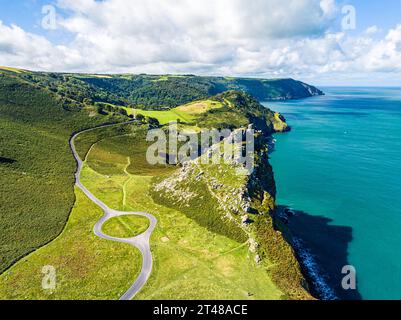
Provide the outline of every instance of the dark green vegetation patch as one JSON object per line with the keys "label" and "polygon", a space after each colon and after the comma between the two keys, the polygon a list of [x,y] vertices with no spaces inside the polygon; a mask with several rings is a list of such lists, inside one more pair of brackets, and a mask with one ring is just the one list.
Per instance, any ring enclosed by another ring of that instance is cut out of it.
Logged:
{"label": "dark green vegetation patch", "polygon": [[99,75],[28,72],[15,73],[3,70],[3,74],[11,74],[39,88],[47,90],[56,96],[65,109],[72,110],[94,103],[103,103],[102,110],[111,108],[106,104],[124,106],[132,106],[137,108],[158,110],[172,108],[190,102],[206,98],[226,91],[233,90],[245,92],[260,100],[276,100],[299,99],[323,94],[319,89],[299,81],[291,79],[274,79],[270,80],[260,79],[213,77],[204,77],[189,75],[181,76],[131,75],[113,75],[105,76]]}
{"label": "dark green vegetation patch", "polygon": [[73,132],[98,125],[104,122],[119,121],[123,117],[101,116],[83,108],[72,111],[65,108],[60,104],[55,95],[50,92],[12,75],[0,74],[0,182],[0,273],[25,255],[52,240],[61,232],[64,227],[75,199],[73,187],[76,164],[69,147],[68,141]]}

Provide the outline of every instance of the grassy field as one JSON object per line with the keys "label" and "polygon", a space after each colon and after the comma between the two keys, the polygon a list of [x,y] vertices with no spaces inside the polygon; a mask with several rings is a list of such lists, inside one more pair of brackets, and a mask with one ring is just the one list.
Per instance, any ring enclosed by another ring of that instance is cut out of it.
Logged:
{"label": "grassy field", "polygon": [[88,157],[88,165],[97,172],[106,175],[118,174],[126,170],[131,174],[137,175],[162,174],[170,173],[176,169],[174,167],[162,165],[157,165],[153,166],[148,164],[146,157],[147,149],[150,143],[146,142],[147,127],[132,126],[129,133],[125,132],[123,135],[117,136],[102,140],[91,149],[91,157]]}
{"label": "grassy field", "polygon": [[[156,177],[169,176],[177,169],[173,167],[163,167],[155,168],[147,164],[143,157],[147,145],[143,139],[146,132],[143,127],[132,125],[107,129],[110,139],[101,129],[84,135],[76,145],[83,156],[89,150],[86,164],[82,173],[82,182],[100,199],[113,208],[118,210],[150,212],[157,217],[158,223],[151,240],[152,251],[154,258],[154,269],[149,281],[142,291],[137,295],[136,299],[279,299],[285,296],[272,281],[269,271],[273,266],[267,264],[257,265],[244,240],[240,241],[212,231],[193,220],[188,212],[155,203],[151,195],[152,186]],[[21,261],[0,277],[0,286],[5,290],[0,297],[9,298],[15,297],[38,298],[89,298],[114,299],[132,283],[140,267],[140,259],[137,252],[132,248],[120,247],[124,245],[95,238],[91,229],[101,214],[100,210],[89,203],[81,193],[77,191],[78,201],[66,229],[60,238]],[[65,261],[64,256],[69,256],[68,261],[79,261],[80,251],[75,247],[83,241],[82,231],[89,242],[84,251],[91,257],[91,270],[104,270],[103,281],[110,286],[103,289],[94,285],[100,274],[87,273],[86,280],[65,276],[71,267],[56,264],[60,260]],[[60,273],[60,290],[49,296],[36,283],[41,280],[40,267],[46,264],[54,265]],[[104,227],[113,235],[130,236],[137,224],[130,221],[128,225],[119,221],[112,221]],[[96,246],[106,246],[98,251]],[[75,219],[76,215],[85,221]],[[200,206],[194,211],[201,212]],[[114,259],[103,260],[110,256]],[[28,279],[39,279],[32,282]],[[96,143],[91,147],[91,141]]]}
{"label": "grassy field", "polygon": [[68,141],[73,132],[109,121],[114,121],[111,117],[95,115],[90,116],[86,110],[68,111],[62,108],[49,92],[36,88],[31,85],[7,75],[0,74],[0,157],[5,160],[0,162],[0,274],[22,257],[52,240],[63,230],[75,200],[73,187],[76,164],[70,150]]}
{"label": "grassy field", "polygon": [[[66,227],[62,234],[54,241],[29,255],[21,260],[10,269],[0,276],[0,299],[37,299],[44,300],[53,299],[57,300],[62,299],[72,300],[77,299],[89,300],[94,299],[109,299],[116,300],[124,293],[135,280],[140,270],[141,256],[138,250],[126,244],[112,242],[98,238],[93,233],[93,227],[103,214],[102,210],[94,205],[80,190],[76,189],[77,200]],[[49,265],[54,267],[56,271],[56,290],[42,290],[42,268]]]}
{"label": "grassy field", "polygon": [[24,70],[15,68],[8,67],[2,66],[0,66],[0,70],[3,70],[17,73],[21,73],[25,72]]}
{"label": "grassy field", "polygon": [[131,109],[127,108],[128,115],[129,114],[138,115],[140,114],[146,117],[150,117],[158,119],[159,123],[162,125],[168,124],[170,122],[175,122],[179,121],[182,122],[189,122],[190,120],[189,116],[183,113],[178,112],[172,109],[173,110],[161,111],[148,111],[137,109]]}
{"label": "grassy field", "polygon": [[122,238],[129,238],[134,237],[141,234],[146,231],[149,227],[149,220],[145,217],[133,215],[126,215],[114,218],[113,218],[105,222],[102,228],[103,233],[113,237]]}
{"label": "grassy field", "polygon": [[[136,279],[141,267],[141,257],[138,250],[128,245],[112,242],[98,238],[93,233],[93,227],[103,214],[101,210],[86,198],[79,189],[75,189],[77,200],[66,227],[62,234],[55,240],[21,260],[0,276],[0,299],[118,299]],[[106,136],[113,136],[119,133],[123,134],[131,130],[131,126],[124,125],[96,130],[85,135],[76,143],[81,155],[85,156],[92,144],[102,140]],[[57,288],[52,292],[44,291],[41,286],[42,272],[42,267],[48,265],[55,266],[57,273]],[[137,224],[132,225],[133,220],[122,217],[122,221],[127,223],[123,226],[116,224],[114,220],[104,227],[112,234],[121,235],[127,234],[131,235]],[[115,181],[121,182],[121,186],[116,183],[115,189],[102,190],[108,194],[110,200],[116,199],[116,206],[122,206],[123,197],[120,197],[120,188],[128,178],[124,172],[126,166],[124,163],[121,176],[115,175]],[[83,180],[91,178],[91,174],[97,174],[87,165],[83,174]],[[140,227],[146,229],[148,222],[145,221]]]}
{"label": "grassy field", "polygon": [[179,122],[183,125],[192,126],[195,131],[201,130],[201,128],[216,129],[232,129],[249,126],[248,124],[253,123],[255,127],[268,133],[272,133],[275,131],[283,131],[288,128],[280,114],[276,114],[270,110],[264,107],[256,100],[250,96],[233,91],[229,91],[205,100],[200,100],[173,108],[173,109],[162,111],[151,111],[136,109],[124,108],[129,115],[140,115],[157,119],[161,125],[165,125],[171,122]]}
{"label": "grassy field", "polygon": [[163,111],[149,111],[129,108],[125,108],[129,115],[138,115],[140,114],[146,117],[152,117],[157,119],[162,126],[170,122],[174,122],[178,121],[182,123],[191,123],[195,121],[199,115],[211,110],[216,109],[222,108],[223,105],[220,102],[211,100],[202,100],[180,106],[169,110]]}
{"label": "grassy field", "polygon": [[[277,262],[267,259],[261,264],[255,263],[255,254],[249,251],[246,234],[235,224],[225,223],[221,218],[224,214],[224,208],[219,207],[220,200],[210,191],[209,184],[191,180],[185,181],[184,188],[196,190],[197,196],[191,203],[172,203],[154,193],[154,185],[164,179],[175,174],[180,168],[166,165],[150,166],[146,160],[146,151],[150,143],[145,141],[147,126],[135,124],[100,129],[81,135],[76,141],[78,153],[86,160],[81,179],[82,183],[101,200],[113,209],[124,211],[142,211],[152,213],[159,221],[152,236],[151,243],[154,260],[154,268],[150,280],[135,299],[279,299],[287,297],[274,281],[271,272]],[[80,192],[76,191],[77,201],[66,228],[59,238],[20,261],[0,277],[1,298],[52,299],[116,299],[132,284],[141,266],[139,254],[134,248],[96,238],[91,230],[101,215],[100,210],[90,203]],[[241,100],[249,109],[235,108],[231,102],[225,104],[224,99],[199,101],[168,111],[153,112],[149,116],[157,117],[161,123],[178,115],[187,123],[202,122],[202,126],[226,127],[248,125],[248,115],[258,116],[261,109],[254,107],[243,96],[231,92],[226,97]],[[106,232],[123,237],[135,235],[145,229],[147,224],[132,218],[124,217],[109,221],[104,227]],[[38,284],[41,278],[40,270],[43,265],[52,265],[58,270],[59,280],[57,289],[52,293],[44,292]],[[216,168],[210,172],[222,179],[222,183],[237,187],[245,181],[234,181],[231,176]],[[2,152],[2,166],[9,167],[15,165],[12,159],[22,159]],[[64,144],[64,137],[43,130],[45,136],[56,137],[56,141]],[[66,170],[64,174],[71,174],[71,186],[73,182],[73,160],[70,168],[58,165]],[[46,154],[46,160],[55,161],[56,157]],[[51,181],[50,175],[45,175],[43,181]],[[46,224],[48,219],[41,216],[39,220]],[[58,200],[52,199],[58,203],[69,203]],[[64,145],[66,153],[69,145]]]}
{"label": "grassy field", "polygon": [[[207,191],[207,186],[198,181],[184,180],[182,189],[196,192],[197,196],[187,206],[183,199],[174,201],[162,197],[152,189],[154,183],[174,174],[171,170],[163,174],[163,170],[169,170],[169,168],[160,169],[156,172],[153,167],[149,167],[140,155],[147,149],[140,145],[141,138],[126,136],[101,141],[92,150],[88,162],[97,172],[92,171],[86,183],[93,184],[93,192],[100,195],[105,203],[113,203],[113,207],[121,205],[121,199],[126,199],[123,207],[127,210],[147,211],[156,215],[165,228],[153,245],[155,252],[155,272],[148,286],[138,295],[138,299],[210,298],[219,299],[244,298],[257,297],[261,299],[270,298],[288,298],[271,282],[272,278],[293,297],[308,298],[299,286],[302,281],[290,248],[280,236],[275,232],[270,219],[264,218],[258,219],[259,240],[263,243],[263,248],[269,248],[269,241],[278,246],[278,250],[268,249],[261,252],[265,259],[261,265],[257,265],[245,244],[246,238],[230,227],[228,222],[219,227],[218,205]],[[211,176],[227,187],[238,188],[245,182],[232,175],[228,169],[224,171],[224,166],[209,166],[207,169]],[[116,176],[117,172],[122,171],[127,162],[124,158],[133,151],[128,149],[133,145],[140,152],[132,156],[126,169],[131,177],[120,192],[122,183]],[[187,250],[192,254],[186,255],[185,261],[179,261],[176,266],[188,266],[175,273],[168,265],[175,262],[177,256],[181,253],[180,260],[185,258],[181,254]],[[186,234],[183,242],[178,227],[181,220],[191,224],[191,234]],[[256,284],[248,277],[247,273],[256,275],[261,282],[261,288],[255,290]],[[114,188],[115,197],[110,198],[110,193],[104,192],[105,188]],[[242,288],[242,293],[227,285],[227,276],[237,289]],[[179,219],[175,218],[172,227],[170,222],[165,222],[167,215],[171,218],[182,215]],[[229,267],[221,269],[222,265],[230,265],[229,259],[237,268]],[[200,253],[196,253],[199,243],[205,244]],[[165,255],[171,262],[164,261],[164,250],[170,252]],[[172,241],[176,236],[181,239],[177,244]],[[203,229],[202,234],[196,234],[196,229]],[[219,251],[230,243],[232,247]],[[169,251],[173,249],[172,244],[177,248],[175,253]],[[160,262],[161,274],[156,270]],[[112,172],[108,163],[114,163]],[[197,288],[205,286],[204,293]],[[221,121],[223,115],[218,115],[217,120]],[[193,260],[193,268],[188,267]],[[218,112],[225,113],[220,107]],[[203,280],[213,278],[211,282]],[[137,165],[141,170],[134,170]],[[155,236],[160,232],[158,227]],[[172,283],[171,278],[177,278]],[[211,293],[210,288],[216,288]],[[196,294],[191,291],[198,290]],[[114,176],[110,175],[114,170]],[[213,243],[215,239],[219,243]]]}
{"label": "grassy field", "polygon": [[[103,201],[113,208],[118,210],[141,211],[152,213],[159,220],[151,241],[154,258],[154,270],[149,282],[136,298],[141,299],[278,299],[283,295],[271,281],[265,268],[257,265],[249,254],[247,245],[214,233],[203,227],[178,210],[174,210],[155,203],[150,195],[150,189],[155,175],[159,177],[162,173],[159,169],[152,173],[149,167],[146,175],[140,175],[133,169],[125,170],[127,163],[125,159],[127,142],[131,138],[125,135],[100,141],[91,151],[88,157],[88,164],[83,173],[83,183]],[[111,172],[106,159],[114,163]],[[165,168],[165,175],[171,174],[171,168]],[[132,164],[138,163],[134,154],[132,158]],[[91,163],[96,163],[96,171],[91,167]],[[138,138],[134,135],[132,140],[138,142]],[[126,193],[126,202],[124,205],[124,193]]]}

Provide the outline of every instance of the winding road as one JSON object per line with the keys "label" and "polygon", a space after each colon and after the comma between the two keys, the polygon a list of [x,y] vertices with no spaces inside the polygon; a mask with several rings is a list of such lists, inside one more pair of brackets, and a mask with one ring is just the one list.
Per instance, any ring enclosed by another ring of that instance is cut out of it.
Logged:
{"label": "winding road", "polygon": [[[110,208],[91,193],[81,182],[80,177],[84,163],[77,153],[75,146],[75,139],[81,134],[102,128],[133,123],[136,121],[130,121],[128,122],[104,125],[82,131],[74,135],[70,140],[70,146],[78,165],[78,168],[75,175],[76,181],[76,185],[84,192],[87,197],[104,211],[104,216],[98,221],[94,227],[94,232],[96,236],[107,240],[129,244],[140,250],[143,258],[141,271],[138,277],[134,283],[120,299],[121,300],[130,300],[143,288],[150,276],[152,271],[153,261],[150,246],[150,237],[156,226],[157,220],[153,215],[143,212],[131,212],[117,211]],[[132,238],[119,238],[108,236],[102,232],[102,226],[107,220],[124,215],[134,215],[146,217],[150,221],[149,228],[142,234]]]}

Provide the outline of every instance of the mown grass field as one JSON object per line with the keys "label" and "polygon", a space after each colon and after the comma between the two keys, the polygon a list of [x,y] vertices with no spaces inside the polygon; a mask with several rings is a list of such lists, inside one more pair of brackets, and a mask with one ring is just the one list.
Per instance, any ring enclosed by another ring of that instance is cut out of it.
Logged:
{"label": "mown grass field", "polygon": [[190,103],[169,110],[163,111],[149,111],[138,109],[126,108],[128,115],[138,115],[140,114],[146,117],[151,117],[157,119],[162,126],[171,122],[192,123],[197,119],[199,115],[207,112],[214,109],[218,109],[223,107],[222,103],[215,101],[205,99],[207,100],[203,100]]}

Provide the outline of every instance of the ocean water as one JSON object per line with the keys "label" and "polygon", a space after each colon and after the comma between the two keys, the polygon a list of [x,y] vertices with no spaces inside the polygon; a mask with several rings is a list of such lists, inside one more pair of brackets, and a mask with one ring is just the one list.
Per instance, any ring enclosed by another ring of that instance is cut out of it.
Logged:
{"label": "ocean water", "polygon": [[[342,299],[401,299],[401,88],[323,88],[325,96],[296,101],[267,103],[265,105],[283,114],[293,129],[291,133],[277,134],[275,150],[271,155],[278,191],[278,204],[292,208],[296,214],[289,224],[296,237],[300,239],[307,256],[314,260],[310,264],[315,266],[319,271],[321,281],[328,285],[336,297]],[[344,265],[353,265],[356,271],[357,290],[343,290],[341,282],[344,276],[341,272]]]}

